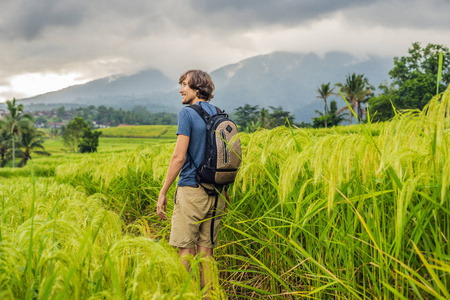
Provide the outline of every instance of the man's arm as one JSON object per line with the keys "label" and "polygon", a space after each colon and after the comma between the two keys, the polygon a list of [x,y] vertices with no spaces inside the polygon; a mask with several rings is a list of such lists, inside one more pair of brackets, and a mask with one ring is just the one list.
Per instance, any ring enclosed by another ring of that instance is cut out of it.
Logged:
{"label": "man's arm", "polygon": [[177,141],[174,152],[170,161],[168,171],[165,179],[164,184],[159,194],[157,205],[157,213],[161,219],[166,219],[167,201],[167,193],[170,187],[177,177],[181,169],[185,162],[187,150],[189,145],[190,137],[184,135],[178,134]]}

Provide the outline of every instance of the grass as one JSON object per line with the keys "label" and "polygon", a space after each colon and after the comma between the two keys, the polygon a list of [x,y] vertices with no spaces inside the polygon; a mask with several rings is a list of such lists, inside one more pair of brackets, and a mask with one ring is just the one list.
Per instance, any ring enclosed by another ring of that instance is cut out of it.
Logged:
{"label": "grass", "polygon": [[[230,287],[237,284],[241,289],[233,288],[237,297],[244,297],[263,290],[274,297],[285,298],[307,297],[324,298],[328,297],[365,299],[382,298],[428,298],[447,299],[450,282],[449,238],[450,208],[448,175],[450,135],[447,119],[450,115],[450,91],[440,96],[436,96],[422,113],[406,113],[391,122],[361,126],[359,132],[346,128],[344,133],[336,133],[336,129],[315,131],[307,130],[294,130],[294,136],[288,129],[282,128],[241,137],[247,145],[242,168],[233,189],[236,203],[225,222],[224,245],[220,250],[221,264]],[[266,147],[275,143],[278,147]],[[280,282],[288,283],[287,287]]]}
{"label": "grass", "polygon": [[100,153],[123,152],[134,150],[141,148],[141,149],[154,147],[162,144],[173,143],[176,139],[176,135],[172,138],[163,138],[165,137],[157,138],[114,138],[100,137],[98,152]]}
{"label": "grass", "polygon": [[[176,139],[176,135],[174,132],[173,135],[162,136],[158,138],[137,138],[131,137],[119,138],[100,136],[99,141],[98,153],[120,152],[123,151],[134,150],[139,147],[149,147],[161,144],[168,143],[173,143]],[[63,144],[61,137],[56,138],[48,139],[44,144],[45,150],[51,153],[53,157],[66,157],[69,152]]]}
{"label": "grass", "polygon": [[[77,153],[71,153],[64,145],[61,136],[57,138],[49,138],[44,144],[45,150],[51,154],[51,156],[44,156],[36,154],[32,154],[32,158],[35,172],[37,176],[53,176],[56,167],[69,161],[74,163],[78,162],[84,157],[96,154],[89,154],[81,155]],[[173,137],[147,138],[120,138],[100,137],[98,150],[97,154],[106,155],[113,153],[124,153],[141,149],[156,147],[163,144],[172,144],[176,138],[175,132]],[[0,168],[0,177],[29,176],[30,172],[30,168],[27,166],[23,168],[12,168],[12,162],[8,163],[6,168]],[[16,159],[16,164],[18,163],[20,159]]]}
{"label": "grass", "polygon": [[176,138],[176,125],[140,125],[138,126],[112,127],[111,128],[99,129],[97,130],[102,132],[102,137],[122,137],[145,138]]}
{"label": "grass", "polygon": [[[127,234],[128,230],[118,214],[106,209],[104,205],[104,196],[99,194],[90,196],[79,190],[65,184],[58,184],[51,178],[39,178],[29,177],[6,179],[0,183],[1,210],[0,215],[0,294],[1,299],[33,298],[48,299],[126,298],[137,299],[145,299],[149,298],[166,299],[180,298],[187,299],[199,299],[203,292],[200,288],[198,275],[189,274],[180,262],[174,249],[164,242],[160,242],[150,239],[147,235]],[[146,232],[144,224],[133,224],[134,231]],[[217,290],[217,298],[221,298],[220,290]]]}
{"label": "grass", "polygon": [[[423,111],[404,112],[389,122],[320,129],[291,129],[283,127],[240,135],[243,148],[243,162],[236,181],[230,191],[232,202],[219,235],[220,244],[216,252],[221,281],[227,296],[232,299],[295,299],[299,298],[374,299],[448,299],[450,283],[450,195],[450,90],[432,99]],[[179,271],[178,260],[166,242],[170,229],[170,221],[161,222],[155,212],[156,200],[174,148],[173,140],[165,140],[127,139],[123,140],[106,138],[98,153],[86,155],[60,153],[48,158],[33,158],[36,173],[46,165],[53,169],[54,178],[37,178],[33,187],[30,177],[18,176],[2,181],[0,227],[1,261],[1,290],[5,298],[33,296],[38,289],[40,298],[52,298],[69,293],[70,297],[165,298],[199,297],[201,290],[189,280],[197,275]],[[180,289],[173,291],[162,281],[167,279],[172,284],[179,284]],[[174,205],[169,200],[168,210],[169,218]],[[175,191],[173,186],[168,196],[172,198]]]}
{"label": "grass", "polygon": [[[77,165],[89,160],[98,159],[100,163],[107,158],[114,157],[120,162],[122,156],[146,149],[151,150],[174,140],[165,138],[152,139],[134,138],[101,138],[98,153],[84,155],[66,152],[60,139],[47,140],[45,147],[53,155],[49,157],[35,155],[26,167],[0,169],[0,219],[0,299],[7,299],[95,299],[99,298],[138,299],[199,299],[204,292],[200,287],[198,268],[187,273],[175,250],[165,242],[154,239],[154,228],[149,219],[143,218],[127,225],[125,213],[128,209],[128,190],[123,190],[116,198],[99,193],[90,193],[88,183],[75,187],[64,182],[57,183],[54,178],[57,168],[65,169],[70,164]],[[213,299],[225,298],[218,283],[217,268],[213,265],[215,287]],[[193,257],[192,264],[209,263]],[[115,174],[114,166],[106,171]],[[124,187],[120,185],[116,191]]]}

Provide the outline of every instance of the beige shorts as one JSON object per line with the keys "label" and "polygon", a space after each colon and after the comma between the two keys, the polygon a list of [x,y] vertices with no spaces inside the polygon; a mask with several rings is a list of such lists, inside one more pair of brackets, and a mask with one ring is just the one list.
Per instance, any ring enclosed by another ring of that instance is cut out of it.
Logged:
{"label": "beige shorts", "polygon": [[[172,217],[172,225],[169,245],[181,248],[194,248],[196,245],[208,248],[213,248],[217,246],[218,229],[225,209],[225,200],[219,195],[215,212],[214,211],[215,196],[208,196],[205,191],[201,186],[197,187],[184,186],[177,188],[174,201],[174,209]],[[213,244],[211,240],[211,227],[213,227]],[[212,185],[203,184],[209,189]],[[214,222],[211,221],[214,213]]]}

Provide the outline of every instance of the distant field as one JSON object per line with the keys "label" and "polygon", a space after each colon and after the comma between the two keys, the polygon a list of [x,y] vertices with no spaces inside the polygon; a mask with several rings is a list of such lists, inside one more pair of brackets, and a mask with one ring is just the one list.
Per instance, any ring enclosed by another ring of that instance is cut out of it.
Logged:
{"label": "distant field", "polygon": [[[42,176],[53,176],[54,171],[57,166],[64,163],[70,162],[75,163],[79,162],[83,157],[100,154],[106,155],[116,153],[127,153],[131,151],[143,150],[147,148],[153,148],[163,144],[171,144],[176,142],[176,126],[134,126],[134,128],[139,127],[146,127],[155,132],[154,127],[168,127],[168,130],[159,137],[154,138],[136,137],[110,137],[100,136],[99,144],[97,153],[89,154],[71,153],[64,145],[61,137],[51,138],[45,141],[43,145],[46,151],[50,153],[50,156],[36,154],[32,152],[32,160],[28,163],[34,165],[35,175]],[[8,168],[0,168],[0,177],[26,176],[30,176],[30,165],[23,168],[19,168],[11,169],[12,164],[11,160],[6,166]],[[16,164],[21,160],[17,157]]]}
{"label": "distant field", "polygon": [[177,126],[173,125],[140,125],[138,126],[114,127],[102,129],[97,130],[102,132],[102,137],[111,137],[120,138],[118,137],[127,138],[127,137],[134,138],[171,138],[176,139],[176,130]]}
{"label": "distant field", "polygon": [[120,138],[104,137],[100,137],[98,151],[99,153],[120,152],[124,152],[130,150],[136,150],[137,148],[141,148],[152,147],[167,143],[174,143],[176,140],[173,138],[167,138],[163,137],[159,138]]}
{"label": "distant field", "polygon": [[[98,153],[119,152],[124,152],[130,150],[135,150],[139,147],[151,147],[162,144],[175,142],[176,135],[174,133],[174,138],[170,138],[163,136],[159,138],[153,138],[117,137],[119,138],[100,136],[99,142]],[[46,151],[51,153],[51,158],[61,158],[73,155],[76,157],[80,154],[73,153],[69,153],[63,144],[62,140],[63,139],[59,137],[55,139],[50,139],[45,142],[44,145]],[[45,156],[41,156],[36,154],[32,155],[33,159],[39,159],[47,157]]]}

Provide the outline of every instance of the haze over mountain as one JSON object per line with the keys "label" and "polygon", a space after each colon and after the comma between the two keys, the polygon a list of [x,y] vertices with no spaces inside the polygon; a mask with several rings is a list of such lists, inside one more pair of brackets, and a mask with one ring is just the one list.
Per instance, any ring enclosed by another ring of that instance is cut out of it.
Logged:
{"label": "haze over mountain", "polygon": [[[151,94],[167,92],[177,88],[177,83],[169,79],[159,71],[151,69],[140,72],[136,74],[130,75],[119,74],[88,82],[84,84],[72,86],[58,91],[51,92],[33,97],[20,100],[27,109],[37,110],[62,106],[69,108],[92,105],[97,106],[104,105],[108,107],[130,109],[136,105],[148,105],[145,99]],[[154,103],[158,106],[156,111],[165,111],[175,109]]]}
{"label": "haze over mountain", "polygon": [[[236,64],[226,66],[211,73],[217,88],[216,99],[226,99],[226,104],[221,105],[225,108],[232,109],[247,103],[264,107],[272,106],[276,107],[280,106],[294,113],[296,122],[311,122],[311,117],[317,116],[315,109],[323,111],[323,100],[317,98],[317,90],[321,83],[331,82],[332,87],[336,82],[345,82],[345,75],[355,72],[368,78],[370,83],[376,87],[382,82],[389,78],[388,73],[393,66],[392,59],[373,56],[363,60],[357,58],[349,54],[340,52],[329,52],[322,58],[312,53],[306,54],[279,52],[275,52],[270,54],[253,57],[242,61]],[[340,97],[330,97],[338,101],[338,107],[344,107],[345,103]]]}
{"label": "haze over mountain", "polygon": [[[210,73],[216,85],[215,97],[211,102],[230,113],[237,107],[247,104],[260,106],[259,107],[279,106],[294,113],[296,122],[311,122],[311,118],[316,116],[315,109],[323,111],[323,101],[317,98],[317,89],[321,83],[329,82],[333,85],[338,82],[345,82],[345,75],[353,72],[362,74],[369,79],[370,83],[376,87],[381,83],[388,80],[388,72],[393,66],[392,59],[373,56],[361,59],[343,52],[330,52],[321,57],[311,53],[307,54],[282,52],[274,53],[252,57],[241,61],[235,64],[227,65]],[[169,79],[157,70],[147,70],[130,76],[126,75],[117,75],[92,81],[82,85],[74,86],[57,91],[21,100],[26,109],[36,110],[62,106],[69,108],[92,105],[128,109],[140,104],[155,112],[167,111],[176,113],[181,107],[177,81]],[[331,97],[338,101],[338,107],[344,106],[345,102],[337,97]]]}

